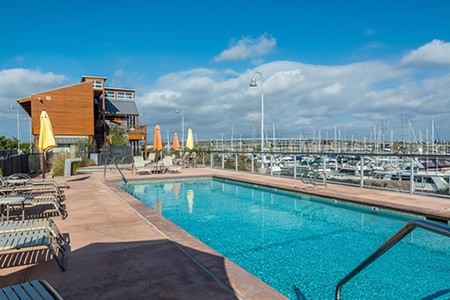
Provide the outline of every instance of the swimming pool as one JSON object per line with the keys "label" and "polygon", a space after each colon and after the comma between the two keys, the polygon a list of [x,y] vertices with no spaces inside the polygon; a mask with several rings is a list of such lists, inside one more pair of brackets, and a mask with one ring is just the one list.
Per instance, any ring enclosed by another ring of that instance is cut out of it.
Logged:
{"label": "swimming pool", "polygon": [[[127,191],[206,244],[245,269],[291,299],[333,299],[336,284],[407,222],[417,216],[405,214],[391,214],[387,212],[357,205],[347,205],[339,201],[218,179],[204,178],[163,181],[131,182]],[[450,295],[450,242],[448,238],[420,229],[416,230],[343,287],[342,299],[448,299]]]}

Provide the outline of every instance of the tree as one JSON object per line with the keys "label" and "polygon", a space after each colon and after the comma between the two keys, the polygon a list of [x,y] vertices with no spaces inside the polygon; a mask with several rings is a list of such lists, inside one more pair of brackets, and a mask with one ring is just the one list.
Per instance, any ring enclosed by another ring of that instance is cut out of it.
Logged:
{"label": "tree", "polygon": [[89,155],[89,153],[94,151],[94,144],[87,138],[85,139],[76,141],[74,143],[76,150],[76,154],[77,156],[81,156],[83,158],[87,158]]}
{"label": "tree", "polygon": [[[20,144],[21,151],[25,154],[30,153],[30,142],[24,142]],[[35,144],[31,143],[31,149],[34,149],[34,145]]]}
{"label": "tree", "polygon": [[17,138],[14,138],[10,139],[3,136],[0,136],[0,149],[16,149],[18,144]]}
{"label": "tree", "polygon": [[125,146],[129,144],[129,141],[128,136],[125,132],[123,128],[119,126],[112,126],[111,129],[110,133],[111,141],[111,146]]}

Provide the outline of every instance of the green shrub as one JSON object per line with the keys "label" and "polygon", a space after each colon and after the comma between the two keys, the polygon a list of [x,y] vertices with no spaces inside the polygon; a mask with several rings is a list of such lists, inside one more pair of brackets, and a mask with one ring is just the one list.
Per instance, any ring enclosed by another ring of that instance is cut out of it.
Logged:
{"label": "green shrub", "polygon": [[72,163],[72,166],[76,166],[75,167],[75,169],[72,167],[72,172],[76,172],[77,169],[83,167],[91,166],[95,166],[95,161],[89,158],[83,156],[82,161]]}
{"label": "green shrub", "polygon": [[[49,163],[51,166],[51,168],[53,176],[64,176],[65,159],[72,158],[72,155],[68,152],[56,152],[58,153],[54,153],[50,159]],[[74,170],[74,164],[72,164],[72,171],[71,169],[72,174],[76,171],[76,167]]]}
{"label": "green shrub", "polygon": [[[54,177],[55,176],[64,176],[65,160],[66,159],[74,158],[73,154],[69,152],[56,152],[58,153],[54,153],[50,159],[49,163],[51,166],[51,171]],[[71,167],[71,175],[75,174],[78,168],[83,167],[90,166],[94,166],[96,162],[89,158],[85,157],[81,160],[83,161],[76,162],[72,162]]]}
{"label": "green shrub", "polygon": [[94,143],[92,142],[87,138],[85,139],[74,142],[74,145],[76,149],[76,156],[79,157],[85,158],[89,156],[89,153],[94,151],[95,147],[94,148]]}

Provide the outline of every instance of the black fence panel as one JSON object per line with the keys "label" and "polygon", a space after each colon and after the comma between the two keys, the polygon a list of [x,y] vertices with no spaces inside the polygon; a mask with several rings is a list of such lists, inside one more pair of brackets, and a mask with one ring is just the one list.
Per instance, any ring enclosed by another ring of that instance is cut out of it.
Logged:
{"label": "black fence panel", "polygon": [[[17,155],[17,150],[15,149],[0,149],[0,159],[2,158],[6,158],[7,156],[12,156]],[[9,155],[8,154],[9,152]]]}
{"label": "black fence panel", "polygon": [[15,173],[29,173],[28,154],[23,154],[25,155],[18,155],[12,156],[8,158],[4,158],[0,159],[0,166],[1,172],[3,176],[8,176]]}
{"label": "black fence panel", "polygon": [[33,153],[28,155],[28,166],[29,170],[28,173],[33,174],[41,174],[42,172],[42,162],[43,154],[41,153]]}

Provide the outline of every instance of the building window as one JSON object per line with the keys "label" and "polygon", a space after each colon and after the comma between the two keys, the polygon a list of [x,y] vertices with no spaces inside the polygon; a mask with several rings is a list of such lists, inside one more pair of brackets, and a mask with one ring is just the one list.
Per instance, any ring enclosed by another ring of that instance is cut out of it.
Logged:
{"label": "building window", "polygon": [[117,98],[120,99],[133,99],[133,94],[129,92],[118,92],[117,94]]}
{"label": "building window", "polygon": [[115,98],[115,92],[113,91],[105,91],[105,96],[108,97]]}
{"label": "building window", "polygon": [[96,89],[102,89],[102,81],[100,80],[89,80],[87,81],[92,81],[93,83],[93,88]]}

